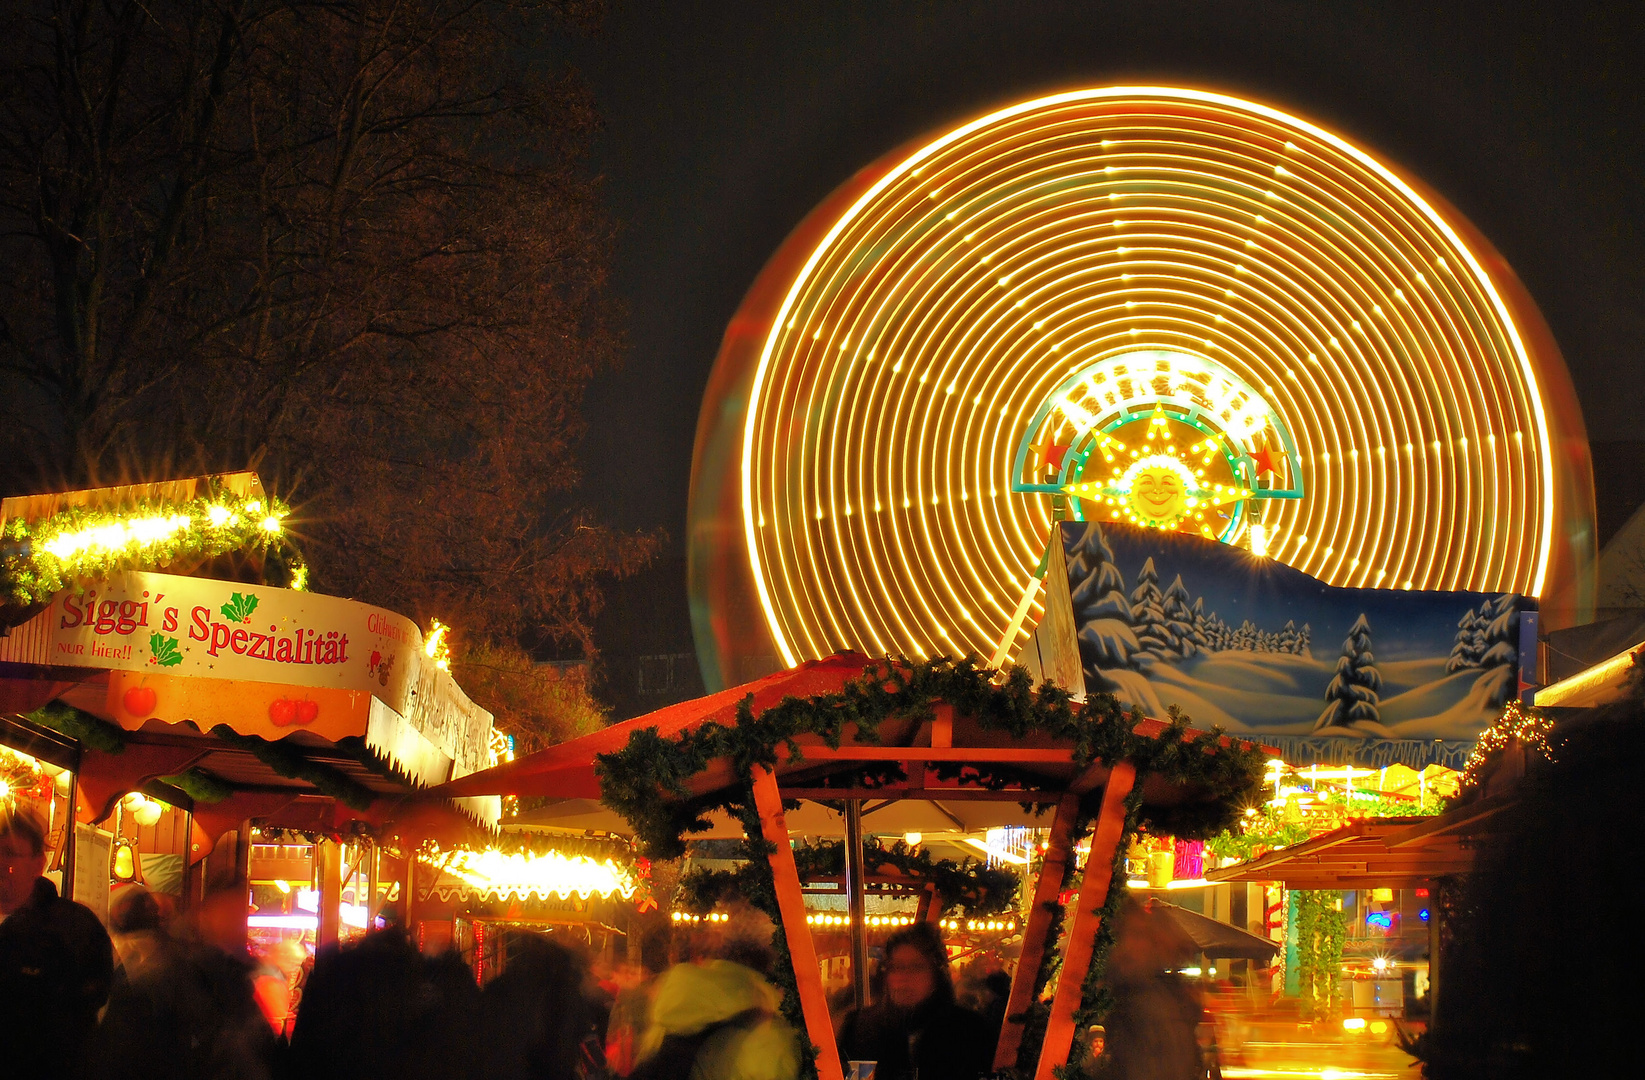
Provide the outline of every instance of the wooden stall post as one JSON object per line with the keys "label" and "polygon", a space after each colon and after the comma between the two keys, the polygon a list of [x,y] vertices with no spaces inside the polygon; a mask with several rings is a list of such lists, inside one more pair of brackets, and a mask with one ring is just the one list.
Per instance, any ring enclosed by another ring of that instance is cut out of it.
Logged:
{"label": "wooden stall post", "polygon": [[934,883],[927,883],[921,891],[915,918],[915,922],[926,922],[936,925],[940,925],[944,909],[944,905]]}
{"label": "wooden stall post", "polygon": [[820,1080],[844,1080],[838,1050],[823,988],[814,946],[805,916],[804,902],[775,773],[756,765],[753,778],[753,792],[763,837],[774,849],[769,856],[783,929],[790,954],[807,1033],[818,1049],[817,1067]]}
{"label": "wooden stall post", "polygon": [[1059,798],[1050,830],[1042,869],[1035,884],[1033,899],[1024,930],[1020,956],[1012,981],[993,1066],[996,1071],[1016,1067],[1027,1013],[1032,1001],[1034,986],[1047,943],[1052,918],[1058,906],[1057,899],[1073,844],[1072,829],[1079,812],[1080,796],[1070,791]]}
{"label": "wooden stall post", "polygon": [[1083,875],[1072,928],[1068,934],[1057,989],[1035,1073],[1035,1080],[1053,1080],[1055,1068],[1066,1064],[1074,1036],[1074,1015],[1081,1001],[1085,979],[1093,957],[1095,938],[1101,922],[1100,910],[1106,902],[1112,875],[1113,861],[1124,828],[1125,802],[1136,781],[1135,766],[1128,761],[1114,765],[1105,788]]}
{"label": "wooden stall post", "polygon": [[336,944],[340,937],[341,871],[341,843],[325,837],[316,844],[319,880],[319,906],[316,944],[320,947]]}
{"label": "wooden stall post", "polygon": [[867,1004],[868,987],[865,878],[861,809],[862,799],[847,799],[845,807],[845,882],[850,929],[853,996],[856,1008],[861,1009]]}

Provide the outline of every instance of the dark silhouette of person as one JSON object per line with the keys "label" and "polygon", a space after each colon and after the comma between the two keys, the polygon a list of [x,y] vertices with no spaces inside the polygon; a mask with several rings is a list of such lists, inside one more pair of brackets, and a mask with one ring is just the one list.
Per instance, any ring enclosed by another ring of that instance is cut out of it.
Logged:
{"label": "dark silhouette of person", "polygon": [[881,982],[884,989],[880,999],[848,1016],[842,1027],[840,1043],[844,1060],[877,1061],[876,1080],[966,1080],[989,1073],[994,1043],[983,1016],[956,1003],[946,951],[936,930],[924,922],[897,931],[886,943]]}
{"label": "dark silhouette of person", "polygon": [[485,1075],[487,1029],[482,1018],[480,993],[472,972],[455,953],[425,958],[399,931],[378,931],[347,947],[328,946],[317,954],[294,1025],[287,1059],[289,1076],[303,1080],[476,1080]]}
{"label": "dark silhouette of person", "polygon": [[1173,969],[1185,963],[1195,947],[1164,914],[1139,903],[1129,902],[1118,919],[1114,944],[1109,953],[1105,980],[1115,1000],[1105,1020],[1105,1046],[1092,1067],[1103,1080],[1197,1080],[1206,1074],[1195,1032],[1203,1010],[1197,997]]}
{"label": "dark silhouette of person", "polygon": [[581,1067],[590,1072],[600,1065],[603,1052],[598,1034],[599,1008],[589,995],[589,965],[575,952],[553,941],[534,936],[521,938],[511,950],[505,971],[488,983],[481,995],[485,1021],[493,1033],[487,1041],[488,1060],[485,1075],[496,1080],[575,1080]]}
{"label": "dark silhouette of person", "polygon": [[0,1049],[7,1070],[22,1077],[71,1074],[107,1000],[114,977],[113,943],[97,917],[86,906],[61,898],[55,885],[43,875],[46,862],[44,832],[39,821],[22,807],[0,810],[0,935]]}
{"label": "dark silhouette of person", "polygon": [[111,906],[110,919],[123,959],[123,977],[116,982],[102,1023],[91,1037],[83,1075],[88,1079],[117,1076],[130,1080],[267,1080],[275,1074],[276,1041],[255,1000],[252,963],[245,954],[226,951],[212,944],[174,937],[165,925],[158,905],[145,889],[127,887]]}

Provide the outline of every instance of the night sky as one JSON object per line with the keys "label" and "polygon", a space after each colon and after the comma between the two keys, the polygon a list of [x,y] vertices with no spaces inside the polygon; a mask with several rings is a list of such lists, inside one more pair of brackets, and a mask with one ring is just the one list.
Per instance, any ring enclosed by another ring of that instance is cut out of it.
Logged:
{"label": "night sky", "polygon": [[[1152,82],[1199,86],[1249,96],[1326,125],[1419,177],[1473,221],[1517,271],[1544,314],[1567,358],[1593,441],[1645,440],[1645,258],[1645,142],[1641,133],[1645,5],[1261,2],[819,4],[815,3],[687,4],[616,1],[598,34],[573,46],[574,64],[592,87],[605,124],[592,164],[605,178],[607,207],[622,225],[615,287],[628,308],[629,359],[621,371],[601,377],[590,392],[585,462],[588,499],[608,521],[628,528],[666,528],[673,548],[644,581],[617,592],[604,646],[620,653],[689,650],[682,560],[690,459],[700,397],[727,322],[764,262],[809,209],[852,173],[898,145],[1015,100],[1072,86]],[[1597,460],[1601,498],[1645,472],[1602,453]]]}

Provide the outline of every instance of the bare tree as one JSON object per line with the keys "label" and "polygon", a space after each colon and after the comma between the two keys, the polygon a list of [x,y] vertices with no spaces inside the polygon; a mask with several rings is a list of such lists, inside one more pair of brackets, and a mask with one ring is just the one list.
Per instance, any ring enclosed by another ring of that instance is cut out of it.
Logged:
{"label": "bare tree", "polygon": [[593,15],[569,0],[0,0],[8,39],[0,57],[0,443],[13,487],[150,478],[163,472],[255,466],[296,504],[318,587],[446,619],[499,643],[589,642],[602,577],[628,572],[648,558],[653,540],[606,529],[574,501],[583,388],[617,354],[613,312],[605,290],[611,231],[581,158],[596,124],[588,93],[554,60],[561,36]]}

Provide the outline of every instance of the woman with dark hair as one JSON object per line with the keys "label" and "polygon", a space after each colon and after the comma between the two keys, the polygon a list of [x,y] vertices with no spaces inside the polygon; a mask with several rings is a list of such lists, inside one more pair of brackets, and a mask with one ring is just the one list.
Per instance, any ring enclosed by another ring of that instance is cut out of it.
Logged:
{"label": "woman with dark hair", "polygon": [[982,1016],[957,1004],[944,945],[932,925],[920,922],[889,937],[879,978],[884,990],[880,999],[846,1018],[839,1040],[844,1060],[877,1062],[875,1080],[972,1080],[989,1072],[995,1032],[989,1033]]}

